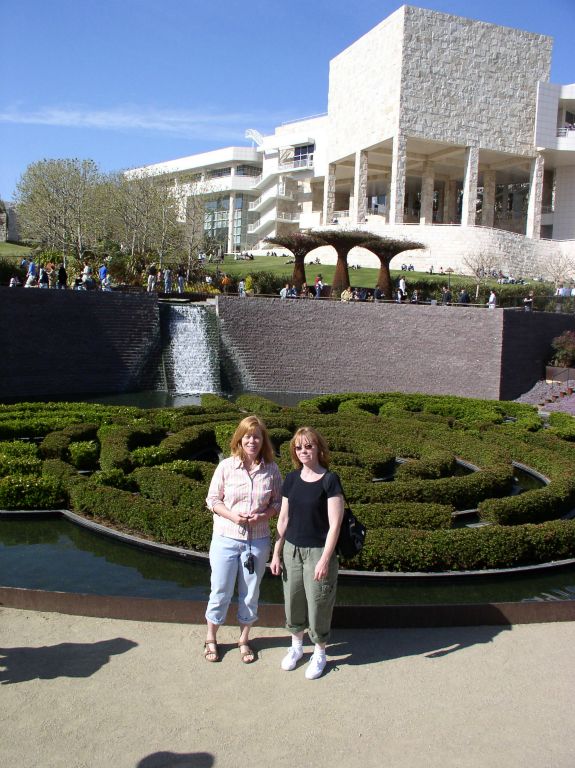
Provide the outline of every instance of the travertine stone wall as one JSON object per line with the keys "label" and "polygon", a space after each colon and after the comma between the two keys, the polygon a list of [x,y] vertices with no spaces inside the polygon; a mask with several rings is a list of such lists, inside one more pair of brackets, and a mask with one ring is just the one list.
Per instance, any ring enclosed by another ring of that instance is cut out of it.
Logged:
{"label": "travertine stone wall", "polygon": [[400,130],[411,136],[421,136],[427,139],[466,145],[477,143],[480,147],[517,154],[533,154],[534,127],[538,80],[547,81],[550,75],[552,38],[451,15],[408,6],[405,10],[405,26],[402,54]]}
{"label": "travertine stone wall", "polygon": [[160,331],[157,299],[155,295],[113,292],[0,288],[0,398],[51,397],[126,392],[152,388],[156,374],[160,349]]}
{"label": "travertine stone wall", "polygon": [[[385,237],[404,239],[420,242],[426,246],[425,250],[405,252],[392,261],[392,268],[399,268],[401,263],[412,263],[417,270],[427,270],[431,265],[437,273],[440,267],[452,267],[457,273],[470,274],[466,261],[476,259],[485,254],[492,256],[505,274],[527,277],[543,276],[552,279],[555,265],[562,263],[570,274],[569,262],[575,263],[575,239],[561,242],[546,240],[536,240],[517,234],[487,227],[465,227],[442,225],[399,225],[385,224],[380,216],[369,217],[366,225],[349,225],[350,229],[372,232]],[[360,249],[353,249],[348,263],[359,263],[364,266],[379,267],[377,258]],[[335,251],[325,248],[312,254],[312,258],[319,256],[324,263],[335,263]]]}
{"label": "travertine stone wall", "polygon": [[329,162],[355,153],[356,149],[369,147],[393,136],[397,131],[399,120],[404,7],[402,7],[333,59],[330,64],[328,103],[329,127]]}
{"label": "travertine stone wall", "polygon": [[323,393],[351,391],[369,392],[392,391],[450,394],[496,399],[517,397],[542,376],[552,337],[566,328],[575,328],[575,320],[570,316],[498,310],[458,307],[326,302],[313,300],[247,299],[219,296],[218,301],[222,346],[226,351],[232,384],[238,389]]}
{"label": "travertine stone wall", "polygon": [[553,223],[553,237],[559,239],[575,238],[575,165],[569,166],[561,166],[556,169],[555,202],[555,211]]}

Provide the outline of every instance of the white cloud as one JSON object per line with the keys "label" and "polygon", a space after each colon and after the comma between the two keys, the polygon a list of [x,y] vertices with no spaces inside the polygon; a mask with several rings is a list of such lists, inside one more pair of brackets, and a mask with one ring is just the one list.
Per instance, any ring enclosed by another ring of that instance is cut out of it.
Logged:
{"label": "white cloud", "polygon": [[285,120],[288,116],[252,113],[204,112],[146,109],[131,106],[99,110],[67,107],[44,107],[37,110],[27,111],[17,107],[0,108],[0,123],[54,126],[58,127],[85,128],[112,131],[145,131],[196,139],[203,138],[224,140],[237,139],[248,127],[269,126]]}

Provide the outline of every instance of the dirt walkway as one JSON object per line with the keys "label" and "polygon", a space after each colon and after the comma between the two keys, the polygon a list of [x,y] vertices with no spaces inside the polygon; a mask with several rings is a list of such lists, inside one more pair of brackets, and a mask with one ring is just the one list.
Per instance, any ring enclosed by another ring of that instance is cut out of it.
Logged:
{"label": "dirt walkway", "polygon": [[237,628],[223,627],[224,658],[220,664],[207,664],[202,657],[203,630],[201,626],[134,622],[0,609],[0,677],[1,687],[0,764],[12,768],[92,768],[227,767],[377,768],[572,768],[575,762],[572,722],[575,699],[575,623],[437,629],[337,631],[326,675],[318,681],[306,681],[303,666],[288,674],[278,668],[287,641],[283,630],[256,631],[259,660],[251,666],[242,666],[235,643]]}

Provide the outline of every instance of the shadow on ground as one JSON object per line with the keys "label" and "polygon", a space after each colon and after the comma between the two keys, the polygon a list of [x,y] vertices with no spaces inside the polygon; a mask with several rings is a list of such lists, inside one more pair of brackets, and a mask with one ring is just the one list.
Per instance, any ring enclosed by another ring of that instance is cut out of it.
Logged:
{"label": "shadow on ground", "polygon": [[13,684],[38,679],[54,679],[60,677],[83,678],[89,677],[110,661],[112,656],[124,653],[136,647],[137,643],[123,637],[92,643],[63,643],[52,646],[32,647],[0,648],[0,670],[0,684]]}
{"label": "shadow on ground", "polygon": [[214,764],[214,758],[210,753],[202,752],[185,754],[162,751],[148,755],[138,762],[136,768],[211,768]]}

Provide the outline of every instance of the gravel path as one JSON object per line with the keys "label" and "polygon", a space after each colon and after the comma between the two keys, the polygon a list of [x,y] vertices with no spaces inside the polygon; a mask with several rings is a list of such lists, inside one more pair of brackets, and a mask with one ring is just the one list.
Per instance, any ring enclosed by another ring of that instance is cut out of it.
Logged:
{"label": "gravel path", "polygon": [[541,380],[534,385],[532,389],[517,398],[516,402],[529,404],[537,406],[542,406],[546,412],[564,412],[569,414],[575,416],[575,394],[560,396],[553,402],[547,402],[545,401],[553,396],[557,396],[569,386],[575,390],[575,380],[570,380],[563,384],[553,383],[549,384],[545,380]]}

